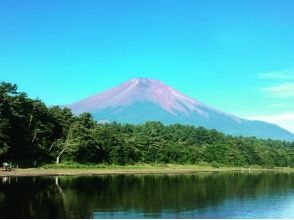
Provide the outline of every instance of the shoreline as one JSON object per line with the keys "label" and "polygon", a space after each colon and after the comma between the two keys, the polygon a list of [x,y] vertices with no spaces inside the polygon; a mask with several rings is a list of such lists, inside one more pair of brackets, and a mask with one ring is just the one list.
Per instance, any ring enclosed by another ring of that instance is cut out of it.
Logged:
{"label": "shoreline", "polygon": [[231,167],[216,168],[208,167],[183,167],[125,167],[121,167],[109,168],[49,168],[37,168],[17,169],[13,171],[5,171],[2,169],[0,169],[0,177],[22,177],[45,176],[83,176],[106,175],[111,175],[150,174],[189,174],[207,172],[247,172],[247,173],[260,171],[258,172],[294,172],[294,168],[253,168]]}

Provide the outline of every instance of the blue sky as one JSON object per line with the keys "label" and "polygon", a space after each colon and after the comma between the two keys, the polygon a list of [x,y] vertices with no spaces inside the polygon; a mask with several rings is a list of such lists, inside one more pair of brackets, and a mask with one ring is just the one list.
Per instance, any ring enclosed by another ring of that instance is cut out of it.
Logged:
{"label": "blue sky", "polygon": [[148,77],[158,79],[192,97],[222,110],[242,117],[270,121],[294,131],[294,1],[289,0],[147,0],[34,0],[0,0],[0,80],[9,81],[18,84],[20,90],[25,91],[33,98],[40,97],[47,105],[66,104],[105,90],[131,78],[138,77]]}

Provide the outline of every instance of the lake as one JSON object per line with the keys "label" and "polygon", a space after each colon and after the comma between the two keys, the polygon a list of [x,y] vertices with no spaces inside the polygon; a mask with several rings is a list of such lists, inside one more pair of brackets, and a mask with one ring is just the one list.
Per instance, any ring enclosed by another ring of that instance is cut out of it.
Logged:
{"label": "lake", "polygon": [[13,177],[0,179],[0,218],[6,218],[294,218],[294,173],[278,172],[216,172],[210,173],[206,173],[175,175],[114,175],[70,177]]}

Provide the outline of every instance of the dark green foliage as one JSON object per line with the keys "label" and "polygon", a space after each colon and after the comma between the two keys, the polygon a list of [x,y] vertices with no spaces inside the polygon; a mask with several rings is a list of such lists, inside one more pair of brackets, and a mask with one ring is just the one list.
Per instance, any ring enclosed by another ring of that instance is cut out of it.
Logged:
{"label": "dark green foliage", "polygon": [[268,167],[283,166],[294,166],[294,143],[275,140],[227,136],[215,130],[209,130],[202,127],[197,128],[178,124],[165,126],[159,122],[148,122],[138,125],[111,123],[107,124],[97,124],[88,112],[75,117],[69,109],[57,107],[48,108],[42,101],[29,99],[26,94],[17,92],[17,85],[1,82],[0,87],[0,162],[10,161],[23,166],[37,166],[47,163],[52,163],[58,160],[63,161],[70,161],[82,163],[106,163],[113,164],[154,163],[203,164],[207,163],[215,167],[224,165],[237,166],[259,165]]}

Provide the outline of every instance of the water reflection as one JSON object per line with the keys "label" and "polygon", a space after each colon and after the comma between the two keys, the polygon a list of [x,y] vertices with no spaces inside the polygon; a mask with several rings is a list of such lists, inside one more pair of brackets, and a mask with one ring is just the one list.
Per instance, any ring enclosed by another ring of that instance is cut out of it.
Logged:
{"label": "water reflection", "polygon": [[6,183],[7,182],[9,177],[2,177],[2,183]]}
{"label": "water reflection", "polygon": [[[2,178],[2,184],[0,181],[0,218],[7,218],[134,218],[175,218],[179,217],[186,218],[232,218],[244,217],[276,217],[267,209],[272,208],[277,212],[281,211],[281,216],[294,217],[294,212],[291,207],[294,203],[293,195],[294,185],[294,173],[272,173],[268,172],[260,173],[251,172],[221,173],[205,173],[190,175],[118,175],[87,177],[39,177],[9,178],[12,180]],[[259,213],[268,211],[263,215]]]}

